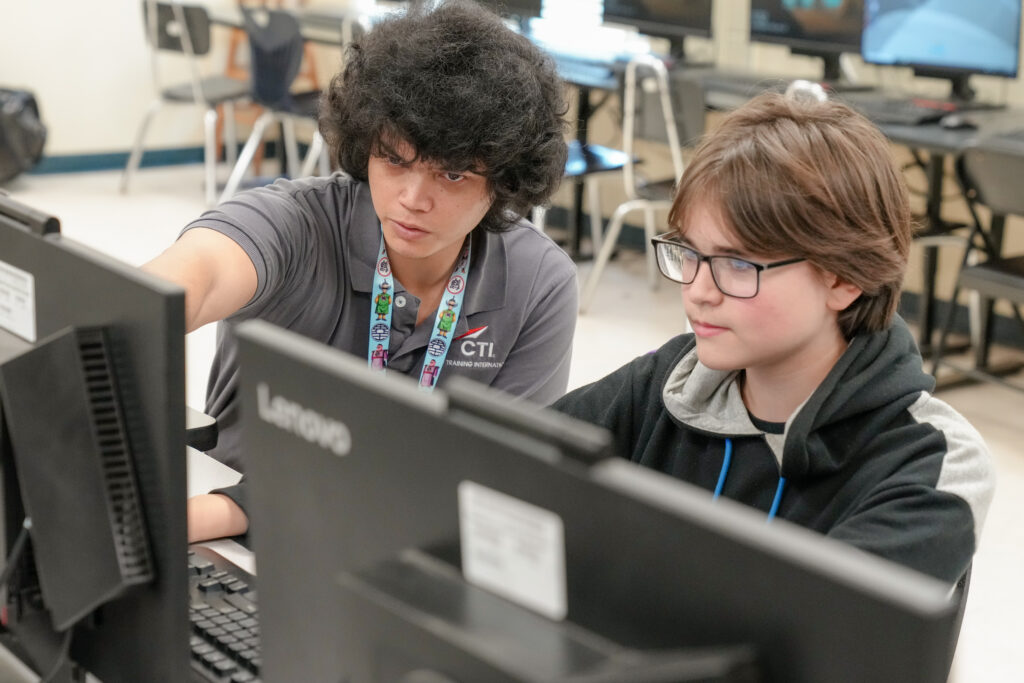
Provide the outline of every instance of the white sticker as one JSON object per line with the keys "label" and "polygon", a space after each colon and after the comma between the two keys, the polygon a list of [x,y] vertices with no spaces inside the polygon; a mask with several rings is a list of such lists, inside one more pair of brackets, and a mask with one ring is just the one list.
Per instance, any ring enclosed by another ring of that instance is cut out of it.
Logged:
{"label": "white sticker", "polygon": [[459,510],[463,573],[468,581],[556,620],[563,620],[567,613],[564,526],[560,517],[554,513],[470,481],[462,481],[458,488]]}
{"label": "white sticker", "polygon": [[32,274],[0,261],[0,326],[30,342],[36,342],[35,290],[34,278]]}

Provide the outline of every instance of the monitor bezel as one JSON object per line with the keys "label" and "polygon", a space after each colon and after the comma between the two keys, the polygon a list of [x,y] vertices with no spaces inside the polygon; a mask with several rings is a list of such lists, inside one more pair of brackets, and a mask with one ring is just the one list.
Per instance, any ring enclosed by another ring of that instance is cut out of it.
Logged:
{"label": "monitor bezel", "polygon": [[1024,13],[1024,2],[1017,0],[1017,20],[1015,24],[1016,37],[1015,42],[1017,58],[1013,63],[1013,70],[1004,72],[982,67],[930,63],[911,59],[895,59],[890,61],[878,60],[864,50],[864,46],[867,36],[868,14],[870,10],[865,3],[864,26],[860,49],[861,56],[865,63],[877,66],[886,66],[911,68],[916,76],[941,79],[948,79],[954,82],[954,95],[957,88],[957,81],[963,81],[971,75],[980,75],[1013,79],[1017,78],[1020,72],[1021,42],[1021,20]]}
{"label": "monitor bezel", "polygon": [[[603,22],[618,24],[635,27],[641,34],[671,39],[680,39],[688,37],[713,38],[713,5],[712,0],[697,0],[707,4],[707,26],[692,26],[673,22],[669,18],[657,19],[642,19],[609,9],[606,1],[604,5],[602,17]],[[678,0],[682,3],[687,0]]]}

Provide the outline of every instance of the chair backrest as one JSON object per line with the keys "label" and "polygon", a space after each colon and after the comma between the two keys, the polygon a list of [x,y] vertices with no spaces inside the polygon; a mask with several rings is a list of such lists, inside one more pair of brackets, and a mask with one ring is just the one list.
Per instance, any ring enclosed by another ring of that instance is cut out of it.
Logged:
{"label": "chair backrest", "polygon": [[210,17],[205,8],[197,5],[183,5],[179,3],[161,3],[146,0],[142,3],[147,37],[149,44],[160,50],[179,52],[195,56],[202,56],[209,52],[211,44]]}
{"label": "chair backrest", "polygon": [[[628,158],[623,173],[626,195],[630,200],[638,197],[638,180],[635,170],[635,159],[634,148],[636,136],[637,116],[639,108],[636,100],[640,76],[651,79],[655,85],[666,139],[671,154],[674,180],[678,182],[684,170],[684,165],[672,93],[670,88],[668,72],[662,60],[648,54],[639,54],[632,57],[627,64],[624,82],[623,107],[623,150]],[[700,97],[700,115],[703,122],[703,98]],[[703,127],[701,122],[700,127],[702,133]]]}
{"label": "chair backrest", "polygon": [[1015,140],[1001,139],[982,140],[963,151],[957,161],[957,174],[964,188],[975,200],[988,207],[993,213],[1001,215],[1024,215],[1024,194],[1020,189],[1020,180],[1024,175],[1024,143]]}
{"label": "chair backrest", "polygon": [[206,55],[210,50],[211,36],[209,15],[204,7],[196,5],[184,5],[178,2],[169,3],[152,0],[143,0],[143,17],[146,39],[151,48],[151,66],[154,83],[158,91],[164,89],[160,72],[159,52],[172,52],[180,54],[187,59],[194,102],[205,105],[198,56]]}
{"label": "chair backrest", "polygon": [[253,95],[257,102],[269,108],[285,108],[291,99],[290,88],[300,70],[304,52],[304,41],[298,21],[294,15],[285,11],[243,8],[244,23],[250,46]]}

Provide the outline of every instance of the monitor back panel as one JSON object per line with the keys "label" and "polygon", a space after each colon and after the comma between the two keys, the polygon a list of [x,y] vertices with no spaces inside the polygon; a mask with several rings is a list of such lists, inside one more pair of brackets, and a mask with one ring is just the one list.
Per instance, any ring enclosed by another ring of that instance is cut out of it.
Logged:
{"label": "monitor back panel", "polygon": [[[362,361],[259,323],[240,330],[244,421],[252,487],[250,516],[258,570],[265,681],[337,681],[345,666],[338,653],[346,633],[334,590],[340,573],[362,570],[410,548],[426,548],[459,564],[459,485],[468,481],[555,513],[564,525],[568,621],[626,646],[647,649],[754,643],[764,655],[770,681],[943,681],[944,653],[952,634],[952,610],[939,583],[779,521],[767,527],[761,514],[727,500],[711,505],[708,493],[616,459],[589,467],[560,457],[549,445],[510,433],[466,410],[447,411],[443,395],[419,393],[411,382],[391,380],[367,371]],[[347,433],[335,442],[325,435]]]}

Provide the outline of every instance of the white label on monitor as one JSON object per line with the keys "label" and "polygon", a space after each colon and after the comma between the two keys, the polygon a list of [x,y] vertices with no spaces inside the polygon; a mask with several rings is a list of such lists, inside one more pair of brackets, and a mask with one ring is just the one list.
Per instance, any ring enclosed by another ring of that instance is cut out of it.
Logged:
{"label": "white label on monitor", "polygon": [[31,342],[36,342],[35,291],[34,275],[0,260],[0,327]]}
{"label": "white label on monitor", "polygon": [[561,518],[552,512],[470,481],[462,481],[458,488],[459,511],[463,572],[468,581],[556,620],[563,620],[567,613],[564,528]]}

